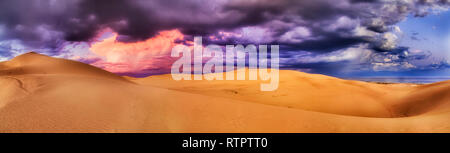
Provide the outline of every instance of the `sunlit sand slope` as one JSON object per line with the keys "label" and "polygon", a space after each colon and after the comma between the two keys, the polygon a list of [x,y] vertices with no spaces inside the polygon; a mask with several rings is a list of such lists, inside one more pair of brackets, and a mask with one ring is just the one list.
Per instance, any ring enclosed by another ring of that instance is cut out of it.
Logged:
{"label": "sunlit sand slope", "polygon": [[260,92],[259,87],[260,81],[172,81],[170,74],[137,79],[129,77],[125,78],[82,63],[61,59],[52,58],[34,53],[29,53],[0,64],[0,132],[450,132],[450,81],[426,85],[400,84],[380,84],[343,80],[331,77],[292,71],[280,71],[280,86],[275,92]]}

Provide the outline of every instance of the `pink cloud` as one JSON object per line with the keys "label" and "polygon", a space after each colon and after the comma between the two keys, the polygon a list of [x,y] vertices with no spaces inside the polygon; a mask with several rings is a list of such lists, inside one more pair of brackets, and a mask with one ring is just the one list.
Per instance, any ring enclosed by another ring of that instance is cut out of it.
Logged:
{"label": "pink cloud", "polygon": [[181,40],[185,37],[179,30],[171,30],[169,31],[162,31],[157,35],[144,41],[129,43],[116,41],[118,35],[115,33],[111,36],[92,44],[89,49],[93,53],[101,59],[89,64],[91,64],[114,73],[127,74],[137,74],[160,73],[170,70],[170,65],[177,59],[170,57],[171,49],[176,45],[177,40]]}

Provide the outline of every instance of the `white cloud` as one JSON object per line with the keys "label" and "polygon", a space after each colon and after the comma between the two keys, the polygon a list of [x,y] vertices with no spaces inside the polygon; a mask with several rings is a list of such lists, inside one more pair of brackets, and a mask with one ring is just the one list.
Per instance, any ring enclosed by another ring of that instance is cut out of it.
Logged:
{"label": "white cloud", "polygon": [[314,63],[327,62],[331,62],[350,61],[360,59],[367,52],[371,52],[369,51],[371,50],[367,49],[367,45],[359,45],[361,46],[350,48],[349,48],[328,53],[316,55],[313,54],[309,54],[297,56],[295,62],[300,63]]}
{"label": "white cloud", "polygon": [[242,39],[245,40],[255,43],[265,43],[273,41],[274,40],[267,39],[272,37],[272,34],[269,29],[261,27],[254,26],[250,27],[243,27],[239,33],[240,34]]}
{"label": "white cloud", "polygon": [[406,70],[417,67],[408,62],[401,62],[399,63],[372,63],[372,69],[375,71],[393,71]]}
{"label": "white cloud", "polygon": [[24,46],[20,40],[3,40],[5,41],[0,41],[0,47],[2,47],[2,50],[7,50],[13,55],[11,56],[16,56],[26,52],[27,48]]}
{"label": "white cloud", "polygon": [[355,20],[348,18],[350,17],[345,16],[341,16],[334,22],[336,23],[329,24],[325,29],[325,30],[330,31],[335,31],[339,29],[353,29],[358,26],[360,21],[359,20]]}
{"label": "white cloud", "polygon": [[298,27],[297,27],[292,30],[287,32],[280,37],[280,41],[282,42],[291,43],[299,43],[303,41],[309,37],[311,36],[311,32],[305,27],[300,26]]}
{"label": "white cloud", "polygon": [[397,48],[397,44],[399,39],[396,33],[390,32],[385,32],[387,33],[380,34],[375,38],[374,43],[375,44],[377,48],[384,50],[392,50],[396,48]]}
{"label": "white cloud", "polygon": [[369,30],[365,27],[361,26],[357,26],[353,31],[353,32],[355,36],[359,36],[372,37],[376,35],[377,33],[373,31]]}

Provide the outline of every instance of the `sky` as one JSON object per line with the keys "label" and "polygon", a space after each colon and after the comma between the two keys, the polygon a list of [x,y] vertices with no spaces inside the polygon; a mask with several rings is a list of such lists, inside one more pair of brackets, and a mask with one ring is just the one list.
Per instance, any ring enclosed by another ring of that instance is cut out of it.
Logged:
{"label": "sky", "polygon": [[357,76],[450,76],[450,0],[272,0],[132,0],[68,0],[64,1],[52,0],[1,0],[0,5],[0,61],[4,61],[26,52],[33,51],[50,56],[75,60],[96,66],[117,74],[136,76],[145,76],[169,73],[171,64],[177,59],[170,57],[170,50],[178,44],[191,45],[195,36],[203,36],[203,45],[213,44],[226,45],[245,44],[264,44],[280,46],[280,68],[342,77]]}

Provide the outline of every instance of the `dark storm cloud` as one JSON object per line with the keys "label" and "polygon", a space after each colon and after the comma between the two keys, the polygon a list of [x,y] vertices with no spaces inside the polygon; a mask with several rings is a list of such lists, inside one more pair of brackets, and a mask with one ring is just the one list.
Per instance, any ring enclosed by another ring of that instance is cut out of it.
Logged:
{"label": "dark storm cloud", "polygon": [[344,37],[333,34],[328,34],[330,35],[323,35],[327,37],[317,40],[307,40],[301,43],[295,44],[292,43],[285,45],[282,48],[288,51],[302,50],[316,52],[329,52],[338,50],[344,48],[351,47],[357,44],[363,43],[367,43],[368,41],[362,37]]}
{"label": "dark storm cloud", "polygon": [[408,47],[401,46],[403,47],[399,47],[389,52],[381,52],[373,54],[372,55],[371,62],[385,62],[385,59],[388,58],[390,63],[391,62],[399,63],[402,62],[407,62],[415,60],[422,60],[427,58],[431,56],[431,53],[428,51],[423,52],[419,54],[411,54]]}
{"label": "dark storm cloud", "polygon": [[429,64],[431,65],[427,65],[421,68],[421,70],[439,70],[446,69],[450,68],[450,63],[447,61],[440,61],[440,62]]}
{"label": "dark storm cloud", "polygon": [[[243,26],[253,26],[267,29],[272,35],[263,42],[270,42],[282,45],[290,50],[300,50],[318,52],[328,52],[354,46],[363,43],[370,43],[371,47],[375,48],[379,51],[389,51],[395,49],[395,45],[386,47],[387,43],[392,43],[390,38],[381,38],[384,34],[392,31],[394,25],[403,20],[409,15],[422,16],[431,11],[446,8],[450,5],[449,1],[443,0],[414,1],[364,0],[316,0],[312,1],[300,0],[283,0],[277,1],[262,0],[258,1],[231,1],[224,4],[223,9],[218,9],[224,12],[233,12],[235,16],[237,23],[230,22],[229,26],[220,28],[209,31],[215,31],[222,28],[239,28]],[[308,34],[296,33],[295,29],[301,27],[307,29]],[[237,38],[223,40],[226,42],[248,42]],[[282,38],[289,35],[288,39],[293,40],[297,39],[299,41],[290,41]],[[278,23],[277,27],[272,23]],[[359,34],[357,30],[363,31]]]}
{"label": "dark storm cloud", "polygon": [[[219,31],[237,32],[244,27],[254,27],[266,30],[267,35],[256,41],[252,39],[233,36],[228,36],[223,39],[210,42],[225,44],[231,42],[279,44],[283,47],[290,50],[300,50],[316,52],[329,52],[357,45],[363,43],[370,43],[380,50],[390,50],[382,48],[384,41],[375,38],[379,35],[391,31],[391,26],[402,20],[409,14],[420,16],[426,15],[432,9],[446,7],[450,1],[444,0],[390,1],[386,0],[262,0],[257,1],[237,0],[137,0],[69,0],[65,1],[51,0],[1,0],[0,5],[0,25],[5,25],[6,31],[0,38],[1,40],[18,39],[27,45],[36,48],[50,48],[50,50],[58,50],[65,42],[80,41],[90,41],[97,33],[101,29],[108,27],[119,33],[119,41],[130,41],[143,40],[153,36],[162,30],[178,29],[189,38],[200,35],[204,36],[217,35]],[[250,31],[249,37],[260,37]],[[359,30],[364,30],[359,33],[354,31]]]}
{"label": "dark storm cloud", "polygon": [[44,33],[55,32],[47,39],[60,39],[68,41],[88,41],[96,35],[97,31],[101,28],[109,27],[115,30],[121,34],[130,36],[135,39],[142,39],[147,38],[155,34],[159,26],[152,22],[150,22],[152,18],[152,14],[126,1],[118,0],[73,0],[63,1],[41,0],[34,1],[22,0],[8,0],[0,2],[0,24],[5,24],[8,30],[7,37],[20,39],[26,41],[44,40],[43,33],[37,32],[40,27]]}
{"label": "dark storm cloud", "polygon": [[349,64],[349,61],[340,61],[338,62],[328,62],[308,63],[288,64],[282,66],[282,69],[294,69],[310,73],[324,74],[331,75],[340,75],[341,71],[345,68],[341,65],[345,65]]}

